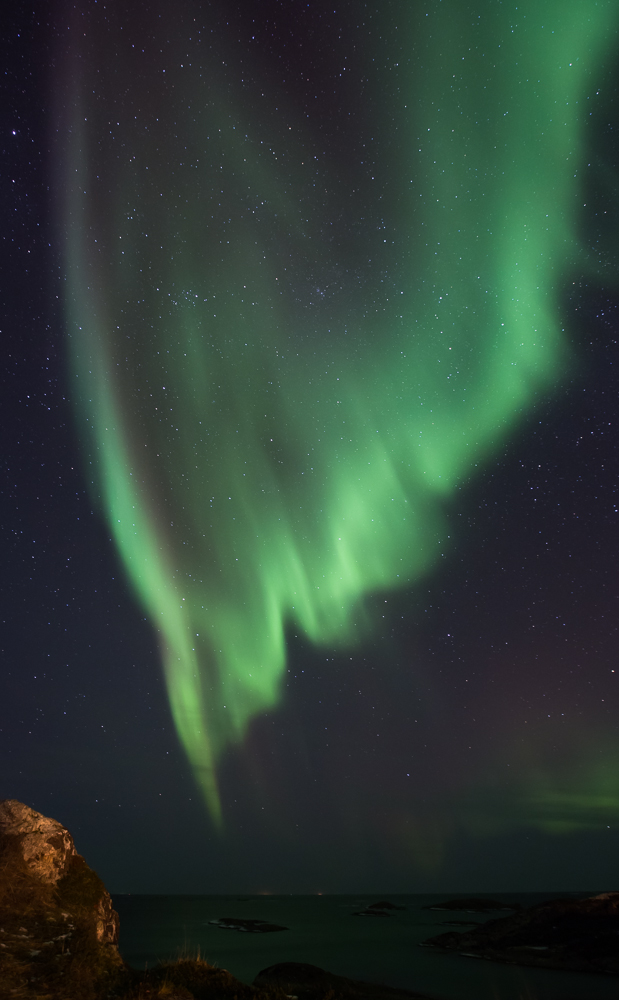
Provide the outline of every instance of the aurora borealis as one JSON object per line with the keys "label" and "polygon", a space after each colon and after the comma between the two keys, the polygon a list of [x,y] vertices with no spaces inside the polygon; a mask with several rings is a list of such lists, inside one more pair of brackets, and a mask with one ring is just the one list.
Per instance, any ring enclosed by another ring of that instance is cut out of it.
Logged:
{"label": "aurora borealis", "polygon": [[[68,201],[70,330],[84,416],[92,424],[96,482],[129,577],[159,633],[173,718],[213,813],[219,812],[213,761],[229,739],[242,737],[250,717],[277,704],[286,657],[284,628],[298,628],[316,644],[358,644],[363,633],[363,596],[413,582],[448,542],[439,514],[441,500],[500,440],[566,359],[561,337],[557,287],[576,255],[575,222],[582,159],[582,108],[593,98],[613,4],[567,17],[561,5],[524,5],[516,33],[511,12],[488,4],[472,25],[459,4],[442,4],[431,14],[402,7],[399,32],[427,55],[432,71],[408,58],[389,108],[393,135],[385,210],[364,248],[384,259],[370,269],[354,305],[347,287],[358,262],[343,220],[334,221],[319,191],[335,170],[298,107],[272,108],[279,95],[260,95],[261,108],[242,92],[243,66],[233,58],[213,68],[190,5],[160,13],[154,35],[124,20],[124,10],[83,18],[86,70],[76,72]],[[329,300],[321,310],[294,309],[297,285],[308,262]],[[375,212],[381,184],[347,211]],[[342,303],[328,292],[334,270],[342,267]],[[341,178],[352,201],[355,176]]]}
{"label": "aurora borealis", "polygon": [[[556,534],[569,491],[563,480],[536,531],[537,472],[564,433],[584,451],[573,393],[584,392],[594,299],[614,287],[612,226],[613,172],[601,153],[600,124],[612,117],[619,9],[617,2],[442,2],[326,5],[268,1],[259,17],[250,3],[183,3],[128,9],[114,2],[57,6],[51,75],[55,127],[49,170],[62,304],[63,376],[80,452],[71,460],[117,567],[119,639],[99,640],[102,677],[163,675],[172,720],[214,827],[242,846],[249,822],[264,823],[264,842],[311,843],[319,826],[366,860],[384,848],[405,871],[440,873],[451,844],[529,834],[553,841],[611,829],[619,816],[619,745],[612,715],[613,618],[594,585],[576,588],[568,558],[599,580],[612,550],[611,503],[584,544]],[[598,503],[598,475],[612,477],[612,462],[590,459],[587,487]],[[512,472],[493,494],[492,482],[512,454]],[[595,680],[574,680],[585,659]],[[86,617],[96,633],[98,595]],[[82,568],[82,594],[90,587],[87,561]],[[558,560],[544,577],[546,551]]]}

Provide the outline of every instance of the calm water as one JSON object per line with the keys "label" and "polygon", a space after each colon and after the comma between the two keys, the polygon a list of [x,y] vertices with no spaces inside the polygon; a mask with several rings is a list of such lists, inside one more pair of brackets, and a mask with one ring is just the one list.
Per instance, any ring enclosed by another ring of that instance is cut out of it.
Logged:
{"label": "calm water", "polygon": [[[162,896],[116,895],[113,900],[121,921],[120,949],[126,961],[137,969],[183,953],[195,954],[198,949],[203,958],[224,968],[248,984],[261,969],[282,961],[307,962],[344,976],[419,991],[442,1000],[615,1000],[619,995],[619,978],[507,966],[419,947],[419,941],[447,930],[466,930],[444,922],[466,918],[480,923],[491,917],[456,912],[430,911],[423,908],[449,896]],[[289,928],[281,933],[251,934],[225,930],[209,924],[209,920],[225,916],[268,920]],[[355,917],[352,912],[384,898],[407,908],[393,913],[388,917]],[[548,898],[548,894],[493,896],[504,902],[516,901],[527,907]]]}

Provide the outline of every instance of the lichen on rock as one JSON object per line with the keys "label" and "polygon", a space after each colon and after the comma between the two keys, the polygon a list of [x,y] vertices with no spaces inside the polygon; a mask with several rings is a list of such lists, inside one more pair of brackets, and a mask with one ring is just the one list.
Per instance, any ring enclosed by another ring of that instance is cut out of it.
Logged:
{"label": "lichen on rock", "polygon": [[17,800],[2,800],[0,804],[0,836],[4,842],[8,838],[13,838],[31,872],[45,884],[56,884],[66,871],[68,859],[77,853],[71,835],[58,821],[44,816]]}
{"label": "lichen on rock", "polygon": [[71,833],[57,821],[44,816],[23,803],[11,799],[0,801],[0,996],[51,997],[59,995],[87,1000],[100,996],[102,985],[120,984],[129,975],[118,951],[119,920],[103,882],[77,852]]}

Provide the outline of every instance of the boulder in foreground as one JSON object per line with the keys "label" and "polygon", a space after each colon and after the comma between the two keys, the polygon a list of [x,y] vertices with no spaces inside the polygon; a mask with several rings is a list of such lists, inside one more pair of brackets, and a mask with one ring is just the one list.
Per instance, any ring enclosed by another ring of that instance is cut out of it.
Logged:
{"label": "boulder in foreground", "polygon": [[423,994],[355,980],[333,974],[313,965],[304,963],[287,962],[277,964],[261,971],[254,980],[253,985],[265,991],[277,991],[289,998],[293,997],[297,1000],[324,1000],[325,996],[337,1000],[412,1000],[423,997]]}
{"label": "boulder in foreground", "polygon": [[0,982],[1,996],[54,996],[60,991],[68,998],[74,996],[85,1000],[98,995],[100,983],[110,984],[122,978],[125,968],[118,951],[118,917],[103,883],[77,852],[71,835],[62,825],[15,800],[1,800],[0,805]]}

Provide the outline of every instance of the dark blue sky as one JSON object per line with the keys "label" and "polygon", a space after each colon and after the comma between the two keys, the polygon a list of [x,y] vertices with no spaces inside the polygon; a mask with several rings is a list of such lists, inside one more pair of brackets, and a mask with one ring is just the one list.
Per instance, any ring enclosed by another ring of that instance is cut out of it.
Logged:
{"label": "dark blue sky", "polygon": [[[63,822],[111,892],[378,892],[608,889],[616,883],[619,840],[617,586],[617,330],[619,297],[596,262],[616,259],[616,80],[610,73],[603,116],[589,126],[592,169],[582,221],[582,241],[590,259],[565,287],[562,309],[576,364],[472,481],[463,483],[444,511],[458,543],[414,589],[388,597],[379,631],[354,653],[316,650],[290,635],[288,682],[280,708],[255,719],[244,743],[226,754],[219,769],[226,826],[222,837],[213,830],[171,721],[155,637],[127,584],[101,513],[92,502],[70,394],[62,303],[65,281],[63,236],[54,204],[56,127],[51,96],[63,51],[63,6],[16,4],[2,14],[3,86],[0,144],[2,152],[2,477],[0,503],[3,549],[0,661],[0,797],[16,798]],[[398,3],[380,5],[383,33],[376,29],[379,5],[268,2],[201,6],[203,15],[223,36],[248,30],[256,6],[263,13],[263,72],[277,80],[283,59],[329,78],[331,55],[347,30],[380,53]],[[328,140],[341,143],[341,108],[330,112],[325,88],[323,121]],[[573,797],[584,787],[594,796],[579,812]],[[569,820],[583,828],[555,835],[548,830]],[[369,96],[367,114],[373,115],[380,98]],[[359,5],[370,28],[360,29]]]}

